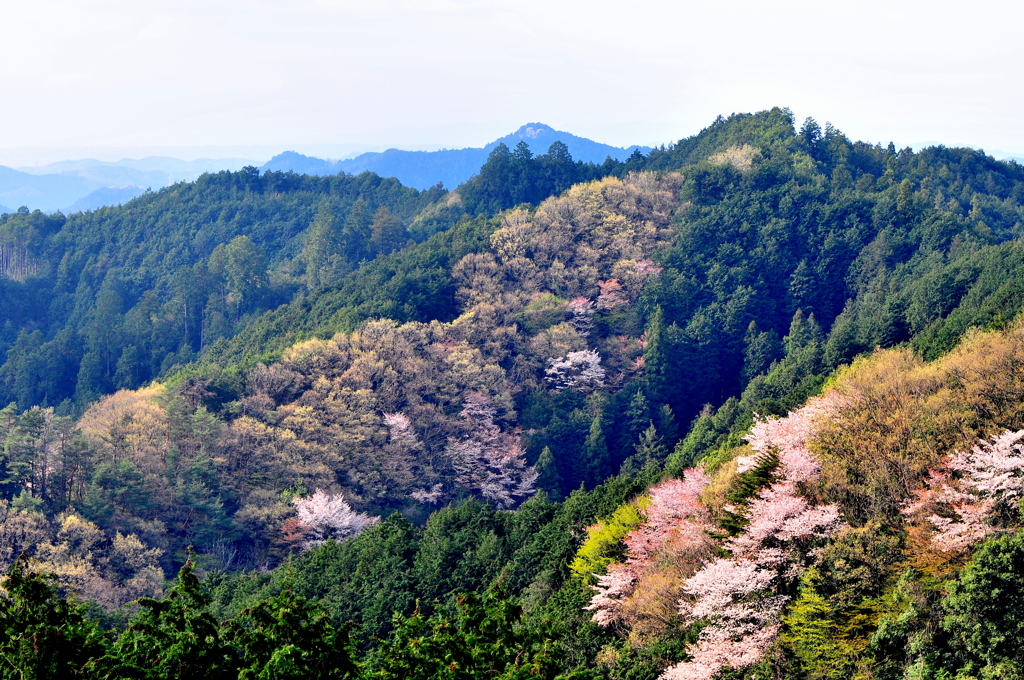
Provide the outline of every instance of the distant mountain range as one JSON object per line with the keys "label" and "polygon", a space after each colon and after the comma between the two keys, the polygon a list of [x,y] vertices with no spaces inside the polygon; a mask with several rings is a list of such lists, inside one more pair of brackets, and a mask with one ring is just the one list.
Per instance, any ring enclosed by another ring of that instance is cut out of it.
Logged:
{"label": "distant mountain range", "polygon": [[[19,206],[51,212],[58,210],[68,213],[124,203],[150,188],[155,190],[179,181],[192,181],[205,172],[239,169],[247,165],[258,165],[258,161],[236,158],[184,160],[162,156],[108,162],[91,159],[61,161],[43,166],[15,168],[0,166],[0,212],[10,212]],[[442,182],[453,189],[476,174],[494,148],[502,143],[512,149],[521,141],[526,141],[534,155],[546,153],[551,144],[557,141],[564,142],[575,160],[600,163],[608,157],[623,160],[636,150],[646,153],[650,148],[639,146],[622,148],[600,143],[538,123],[531,123],[481,148],[447,149],[429,152],[392,149],[381,152],[369,152],[344,160],[326,160],[289,151],[279,154],[262,166],[262,170],[290,171],[311,175],[332,175],[342,171],[351,174],[370,171],[385,177],[395,177],[405,185],[423,190]]]}
{"label": "distant mountain range", "polygon": [[[69,212],[94,209],[106,205],[114,205],[127,201],[144,192],[146,188],[158,189],[179,181],[191,181],[205,172],[240,169],[246,165],[257,165],[257,161],[233,158],[186,161],[174,158],[156,156],[140,159],[125,159],[115,162],[107,162],[90,159],[58,162],[43,166],[16,169],[0,166],[0,202],[5,206],[24,206],[49,212],[59,210]],[[9,208],[0,208],[4,212],[10,212]]]}
{"label": "distant mountain range", "polygon": [[650,147],[634,146],[623,148],[607,145],[555,129],[542,123],[529,123],[510,134],[492,142],[481,148],[445,149],[430,152],[390,149],[383,152],[367,152],[350,159],[335,161],[316,158],[289,151],[279,154],[262,166],[262,170],[292,171],[300,174],[321,175],[337,174],[340,170],[353,175],[367,170],[385,177],[394,177],[407,186],[423,190],[442,182],[447,187],[454,188],[476,174],[494,148],[503,143],[512,150],[520,141],[526,141],[534,155],[544,154],[555,141],[565,143],[573,159],[587,162],[602,163],[608,156],[622,161],[635,151],[648,152]]}

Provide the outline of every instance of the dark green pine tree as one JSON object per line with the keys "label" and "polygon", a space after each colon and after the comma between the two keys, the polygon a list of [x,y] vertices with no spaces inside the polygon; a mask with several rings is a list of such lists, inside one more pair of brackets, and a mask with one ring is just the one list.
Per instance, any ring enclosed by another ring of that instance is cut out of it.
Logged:
{"label": "dark green pine tree", "polygon": [[663,439],[660,435],[655,425],[652,423],[641,435],[636,446],[636,456],[645,464],[649,462],[660,462],[667,456],[668,450]]}
{"label": "dark green pine tree", "polygon": [[329,614],[320,606],[309,602],[287,587],[283,592],[244,610],[225,625],[225,638],[236,646],[242,655],[238,676],[240,680],[272,678],[276,680],[343,680],[358,677],[354,645],[350,635],[350,627],[337,628],[331,623]]}
{"label": "dark green pine tree", "polygon": [[376,654],[369,660],[364,677],[370,680],[476,680],[480,678],[492,678],[496,680],[553,680],[559,669],[553,658],[548,626],[522,626],[523,609],[499,588],[495,588],[482,597],[474,593],[457,596],[454,612],[444,609],[428,618],[418,609],[408,618],[396,614],[394,631],[388,640],[382,641]]}
{"label": "dark green pine tree", "polygon": [[138,680],[195,679],[238,679],[239,659],[231,645],[222,638],[219,624],[208,610],[209,600],[202,592],[190,557],[179,572],[177,583],[162,601],[144,597],[138,601],[139,612],[115,644],[108,655],[97,662],[100,677],[132,678]]}
{"label": "dark green pine tree", "polygon": [[376,255],[386,255],[404,246],[408,239],[408,234],[399,217],[392,212],[385,206],[381,206],[374,215],[371,225],[371,247]]}
{"label": "dark green pine tree", "polygon": [[671,359],[662,308],[658,306],[647,325],[646,330],[646,346],[644,350],[644,378],[646,385],[646,397],[653,402],[667,402],[668,382],[670,377]]}
{"label": "dark green pine tree", "polygon": [[789,355],[813,343],[822,344],[824,339],[822,331],[815,319],[813,313],[806,317],[802,310],[798,309],[794,314],[788,334],[784,339],[785,354]]}
{"label": "dark green pine tree", "polygon": [[767,375],[773,363],[783,358],[784,354],[782,341],[774,330],[759,332],[756,321],[751,321],[744,338],[745,354],[742,376],[744,384],[759,375]]}
{"label": "dark green pine tree", "polygon": [[610,454],[602,428],[601,415],[599,414],[593,417],[587,437],[584,443],[581,459],[583,464],[584,480],[588,487],[596,486],[604,479],[610,465]]}
{"label": "dark green pine tree", "polygon": [[535,465],[538,476],[536,484],[538,488],[546,491],[549,497],[554,500],[561,500],[564,496],[562,484],[562,479],[559,473],[556,462],[549,446],[545,446],[540,455]]}
{"label": "dark green pine tree", "polygon": [[372,215],[366,202],[360,197],[350,208],[343,227],[341,241],[341,250],[350,267],[355,267],[363,260],[371,257],[371,231]]}
{"label": "dark green pine tree", "polygon": [[311,290],[331,283],[343,273],[337,262],[340,254],[342,237],[342,224],[334,208],[329,202],[325,201],[319,207],[307,231],[302,254],[306,269],[306,286]]}
{"label": "dark green pine tree", "polygon": [[679,439],[679,430],[673,410],[669,404],[663,404],[658,411],[656,425],[658,434],[661,438],[667,448],[671,449]]}
{"label": "dark green pine tree", "polygon": [[640,436],[651,423],[650,405],[642,389],[638,389],[630,401],[625,413],[624,421],[621,431],[619,444],[621,459],[623,460],[635,452],[635,448]]}
{"label": "dark green pine tree", "polygon": [[512,153],[512,159],[513,175],[512,184],[510,188],[512,203],[517,204],[527,202],[538,202],[538,197],[534,195],[535,171],[532,152],[526,140],[521,140],[516,146]]}
{"label": "dark green pine tree", "polygon": [[52,579],[31,570],[25,556],[15,561],[1,583],[6,595],[0,600],[0,678],[36,680],[95,677],[90,666],[93,660],[103,657],[108,647],[108,640],[99,630],[96,623],[86,617],[86,607],[70,602],[59,596],[57,588]]}

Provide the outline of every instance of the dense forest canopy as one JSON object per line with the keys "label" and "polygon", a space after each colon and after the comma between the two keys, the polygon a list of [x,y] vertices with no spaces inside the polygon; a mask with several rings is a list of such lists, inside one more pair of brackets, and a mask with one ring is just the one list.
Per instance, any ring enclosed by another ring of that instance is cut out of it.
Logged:
{"label": "dense forest canopy", "polygon": [[[557,143],[542,155],[498,145],[478,175],[455,190],[418,192],[367,173],[316,178],[254,170],[205,176],[115,208],[71,216],[11,213],[0,222],[6,361],[0,369],[2,440],[0,562],[12,566],[1,613],[11,631],[49,606],[79,632],[86,674],[174,673],[146,663],[191,625],[207,626],[201,653],[226,677],[267,677],[285,647],[298,677],[315,658],[343,677],[490,677],[670,678],[753,677],[1018,677],[1018,653],[988,633],[1017,626],[1012,606],[993,607],[989,591],[1021,577],[1019,535],[1022,332],[1015,318],[1024,304],[1024,168],[966,149],[901,150],[858,142],[809,118],[798,131],[787,109],[720,118],[698,135],[623,161],[581,164]],[[270,624],[285,614],[303,622],[301,640]],[[92,603],[92,614],[60,599],[67,593]]]}

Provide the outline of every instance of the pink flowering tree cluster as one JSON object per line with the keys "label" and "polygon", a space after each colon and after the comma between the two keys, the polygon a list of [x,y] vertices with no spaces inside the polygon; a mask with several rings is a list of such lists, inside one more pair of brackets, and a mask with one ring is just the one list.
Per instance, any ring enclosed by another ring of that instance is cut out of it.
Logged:
{"label": "pink flowering tree cluster", "polygon": [[565,357],[549,359],[549,364],[545,371],[545,379],[557,390],[570,389],[586,393],[590,392],[603,386],[607,374],[601,364],[601,356],[597,350],[581,350],[568,353]]}
{"label": "pink flowering tree cluster", "polygon": [[600,292],[597,299],[597,309],[602,310],[613,311],[628,306],[629,302],[626,296],[624,288],[618,279],[613,278],[605,281],[599,281],[598,285]]}
{"label": "pink flowering tree cluster", "polygon": [[446,451],[456,472],[456,483],[503,508],[512,508],[533,493],[538,474],[534,468],[526,464],[519,432],[503,432],[495,422],[497,411],[490,398],[483,393],[474,391],[467,396],[460,414],[463,420],[465,433],[462,437],[449,439]]}
{"label": "pink flowering tree cluster", "polygon": [[648,489],[649,502],[644,509],[645,521],[636,529],[628,533],[623,540],[627,550],[626,560],[609,565],[605,574],[597,576],[597,585],[591,586],[595,593],[586,609],[594,612],[593,620],[603,626],[625,622],[624,606],[633,594],[643,577],[661,568],[666,561],[684,565],[688,560],[695,566],[710,553],[711,543],[708,532],[714,528],[709,511],[700,501],[700,494],[710,481],[701,469],[690,469],[685,471],[682,479],[668,480]]}
{"label": "pink flowering tree cluster", "polygon": [[932,470],[924,485],[902,509],[903,514],[911,520],[923,520],[932,526],[931,543],[942,552],[961,552],[967,550],[994,532],[998,531],[1002,520],[1006,520],[1014,511],[1024,491],[1024,430],[1014,432],[1008,431],[975,445],[969,453],[958,452],[945,458],[938,470]]}
{"label": "pink flowering tree cluster", "polygon": [[664,269],[649,259],[642,259],[636,263],[636,270],[646,277],[659,275]]}
{"label": "pink flowering tree cluster", "polygon": [[[747,521],[743,531],[721,542],[718,556],[706,548],[698,552],[705,558],[680,586],[679,613],[687,623],[704,623],[698,638],[689,648],[690,659],[666,669],[663,680],[707,680],[724,668],[743,669],[757,662],[776,639],[787,597],[781,594],[799,578],[815,548],[835,534],[842,526],[836,505],[814,505],[801,495],[799,487],[817,477],[821,466],[808,448],[820,420],[842,402],[833,392],[780,419],[759,419],[747,439],[754,453],[738,461],[740,471],[752,469],[769,454],[778,457],[779,464],[772,482],[760,491],[742,508],[732,508]],[[709,481],[700,471],[688,470],[682,479],[652,488],[650,505],[644,510],[648,520],[626,537],[627,558],[600,577],[590,606],[596,622],[604,626],[615,622],[622,603],[641,574],[665,560],[667,550],[699,546],[713,529],[709,512],[700,501],[700,492]]]}
{"label": "pink flowering tree cluster", "polygon": [[322,544],[329,539],[342,540],[357,535],[366,528],[378,522],[380,518],[355,511],[344,499],[343,494],[329,494],[318,488],[309,498],[295,497],[292,502],[296,509],[300,529],[304,535],[304,547],[308,549]]}

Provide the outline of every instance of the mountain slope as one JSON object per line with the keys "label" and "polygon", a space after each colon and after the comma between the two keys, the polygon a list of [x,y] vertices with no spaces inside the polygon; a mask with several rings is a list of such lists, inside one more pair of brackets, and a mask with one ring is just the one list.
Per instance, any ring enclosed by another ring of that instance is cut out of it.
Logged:
{"label": "mountain slope", "polygon": [[[82,408],[94,397],[120,387],[134,387],[179,363],[186,363],[205,346],[244,327],[254,315],[292,299],[306,285],[299,276],[315,266],[323,282],[357,268],[361,262],[407,245],[407,224],[421,208],[443,196],[439,191],[421,193],[372,175],[321,178],[275,173],[223,172],[140,196],[123,206],[64,216],[25,212],[0,217],[0,249],[6,293],[0,301],[4,321],[0,342],[7,359],[0,368],[0,402],[17,401],[23,408],[35,404]],[[314,258],[315,246],[306,247],[306,230],[319,217],[320,239],[331,244],[346,243],[346,253]]]}
{"label": "mountain slope", "polygon": [[136,185],[115,187],[108,187],[97,189],[82,197],[66,208],[67,213],[81,212],[95,210],[107,206],[119,206],[144,193],[147,189]]}

